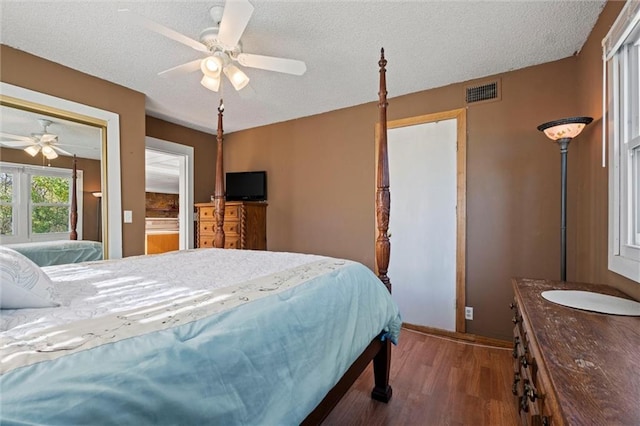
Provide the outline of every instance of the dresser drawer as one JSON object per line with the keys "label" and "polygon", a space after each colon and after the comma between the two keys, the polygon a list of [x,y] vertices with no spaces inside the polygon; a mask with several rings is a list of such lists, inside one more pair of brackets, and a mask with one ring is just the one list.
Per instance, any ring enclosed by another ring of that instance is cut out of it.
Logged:
{"label": "dresser drawer", "polygon": [[225,208],[225,220],[230,219],[235,219],[239,218],[239,212],[240,206],[238,205],[226,205]]}
{"label": "dresser drawer", "polygon": [[235,237],[237,238],[225,238],[225,243],[224,248],[227,249],[238,249],[239,245],[239,238]]}
{"label": "dresser drawer", "polygon": [[215,221],[200,221],[198,225],[198,231],[201,236],[208,235],[214,235],[215,231]]}
{"label": "dresser drawer", "polygon": [[230,234],[239,234],[240,232],[240,223],[237,221],[233,221],[227,222],[225,221],[223,228],[226,236]]}
{"label": "dresser drawer", "polygon": [[215,220],[215,214],[214,216],[215,208],[212,206],[208,206],[206,207],[200,207],[199,210],[199,219],[200,221],[207,220]]}
{"label": "dresser drawer", "polygon": [[212,236],[200,236],[199,244],[199,248],[213,248],[214,246],[214,237]]}

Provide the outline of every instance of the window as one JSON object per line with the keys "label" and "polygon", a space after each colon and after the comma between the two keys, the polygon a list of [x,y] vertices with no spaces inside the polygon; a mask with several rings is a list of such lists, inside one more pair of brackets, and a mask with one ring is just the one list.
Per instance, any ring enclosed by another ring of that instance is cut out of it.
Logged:
{"label": "window", "polygon": [[606,70],[604,87],[606,88],[605,99],[607,124],[606,137],[609,141],[609,269],[630,279],[640,282],[640,23],[640,3],[628,1],[603,43]]}
{"label": "window", "polygon": [[[58,168],[33,166],[5,163],[0,163],[0,243],[11,243],[60,239],[68,239],[70,230],[71,178],[71,170]],[[77,195],[82,193],[82,171],[78,171],[76,183]],[[82,219],[79,213],[77,229],[81,239]],[[82,212],[82,197],[78,195],[78,211]]]}

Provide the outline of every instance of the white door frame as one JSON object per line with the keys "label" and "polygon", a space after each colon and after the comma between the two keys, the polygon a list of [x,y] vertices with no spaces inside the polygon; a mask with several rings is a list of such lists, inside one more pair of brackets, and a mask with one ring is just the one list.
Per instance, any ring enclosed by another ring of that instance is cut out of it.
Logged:
{"label": "white door frame", "polygon": [[194,168],[193,163],[194,151],[193,147],[163,140],[151,137],[145,137],[145,149],[148,149],[174,155],[179,158],[179,215],[179,250],[190,249],[194,247],[194,239],[193,190]]}
{"label": "white door frame", "polygon": [[[456,333],[466,333],[465,311],[466,297],[466,109],[457,109],[449,111],[396,120],[387,122],[387,128],[390,129],[451,119],[457,119],[457,157],[456,161],[457,171],[456,247]],[[393,182],[391,179],[390,184],[391,199],[393,203]],[[393,285],[393,277],[389,276],[391,282]]]}

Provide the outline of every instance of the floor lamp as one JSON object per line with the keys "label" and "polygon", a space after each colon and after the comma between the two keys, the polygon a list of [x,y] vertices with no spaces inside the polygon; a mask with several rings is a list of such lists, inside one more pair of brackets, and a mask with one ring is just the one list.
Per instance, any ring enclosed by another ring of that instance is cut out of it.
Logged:
{"label": "floor lamp", "polygon": [[102,230],[101,209],[101,204],[102,192],[92,192],[92,194],[96,199],[97,197],[97,212],[96,216],[97,226],[97,239],[98,241],[102,241],[101,230]]}
{"label": "floor lamp", "polygon": [[548,138],[559,143],[561,155],[561,281],[566,281],[566,211],[567,189],[567,153],[569,144],[572,139],[579,135],[587,124],[591,123],[593,119],[590,117],[573,117],[553,121],[542,124],[536,128],[540,131],[543,131]]}

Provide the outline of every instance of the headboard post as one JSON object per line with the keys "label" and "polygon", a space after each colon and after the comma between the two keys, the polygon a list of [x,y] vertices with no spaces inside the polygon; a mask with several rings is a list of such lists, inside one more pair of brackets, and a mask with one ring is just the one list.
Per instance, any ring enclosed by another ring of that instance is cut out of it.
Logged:
{"label": "headboard post", "polygon": [[387,141],[387,111],[386,68],[387,61],[384,56],[384,50],[382,47],[380,59],[378,63],[379,67],[379,125],[376,144],[377,148],[376,181],[377,186],[376,193],[376,216],[378,235],[376,240],[375,255],[378,276],[390,292],[392,287],[389,277],[387,276],[390,254],[390,244],[388,232],[390,208],[389,174]]}
{"label": "headboard post", "polygon": [[216,224],[213,246],[219,248],[224,248],[225,242],[224,224],[225,206],[224,168],[223,167],[223,114],[224,108],[223,101],[221,98],[218,110],[217,147],[216,170],[214,196],[214,212]]}
{"label": "headboard post", "polygon": [[76,229],[78,220],[77,203],[77,163],[76,154],[73,155],[72,166],[71,193],[70,220],[70,240],[77,240],[78,236]]}

